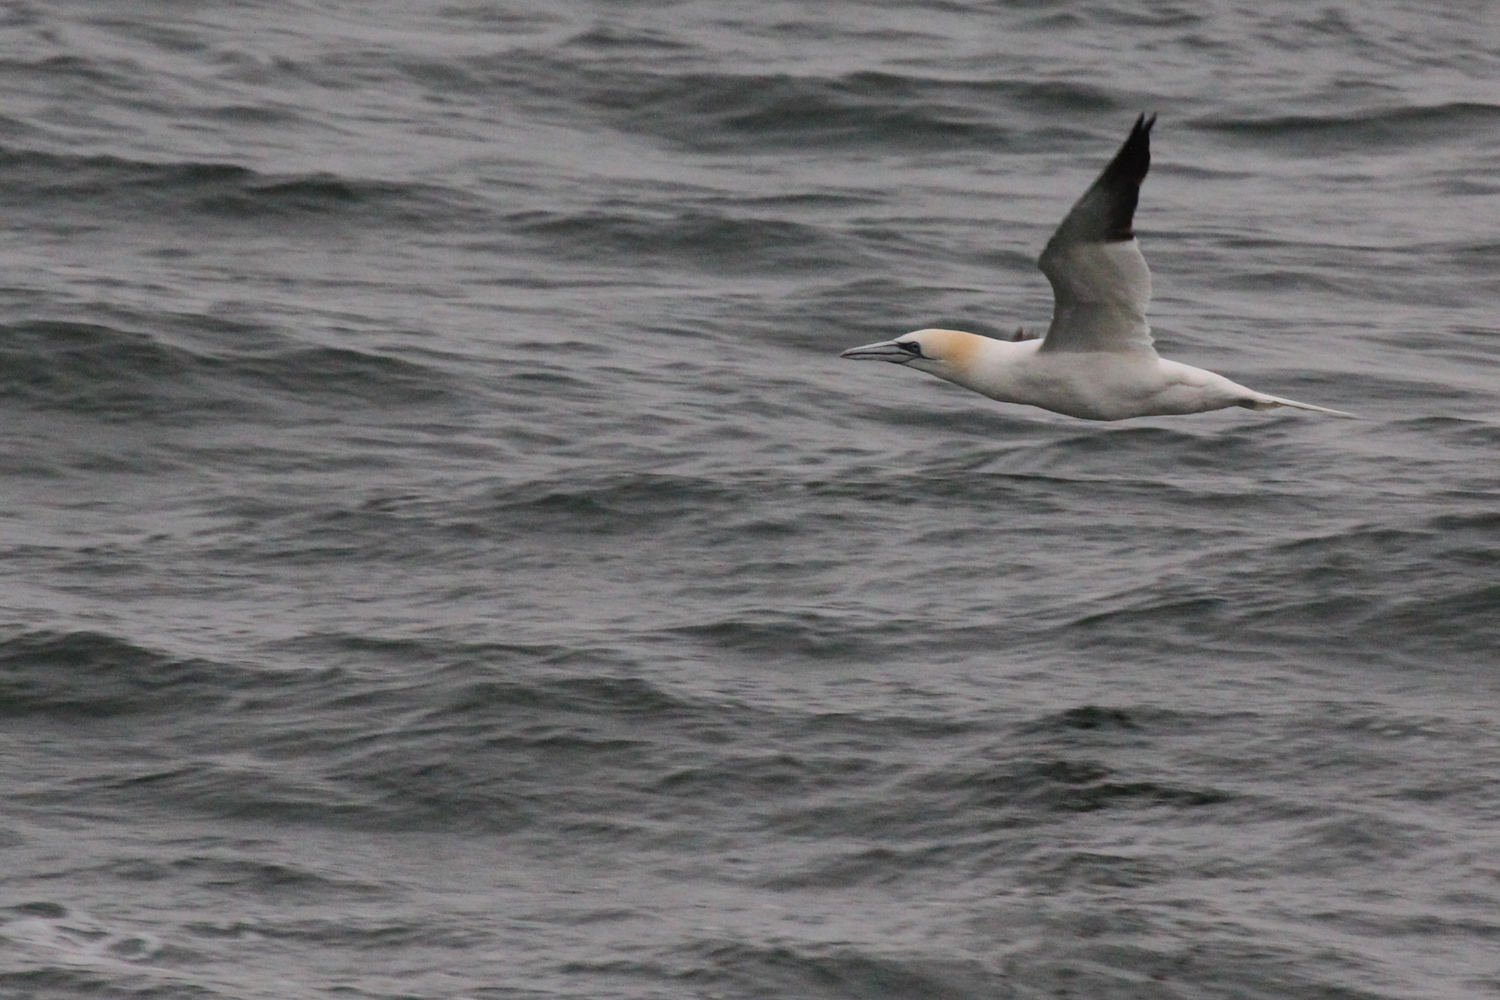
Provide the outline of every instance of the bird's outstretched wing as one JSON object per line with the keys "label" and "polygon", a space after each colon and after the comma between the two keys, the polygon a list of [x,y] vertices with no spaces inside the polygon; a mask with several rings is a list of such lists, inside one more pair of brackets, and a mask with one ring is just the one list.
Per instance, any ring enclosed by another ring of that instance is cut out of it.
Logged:
{"label": "bird's outstretched wing", "polygon": [[1040,351],[1155,352],[1145,315],[1151,294],[1150,273],[1133,232],[1133,216],[1138,200],[1140,186],[1149,168],[1149,134],[1156,117],[1141,115],[1113,160],[1072,208],[1049,241],[1038,263],[1054,289],[1054,315]]}

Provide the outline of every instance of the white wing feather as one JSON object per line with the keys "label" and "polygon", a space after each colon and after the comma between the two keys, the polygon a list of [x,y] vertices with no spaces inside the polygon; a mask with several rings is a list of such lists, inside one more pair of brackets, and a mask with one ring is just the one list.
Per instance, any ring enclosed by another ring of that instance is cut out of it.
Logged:
{"label": "white wing feather", "polygon": [[1054,315],[1041,349],[1049,351],[1145,351],[1154,354],[1153,339],[1145,316],[1151,297],[1151,274],[1136,239],[1116,242],[1076,241],[1053,238],[1038,263],[1054,290]]}

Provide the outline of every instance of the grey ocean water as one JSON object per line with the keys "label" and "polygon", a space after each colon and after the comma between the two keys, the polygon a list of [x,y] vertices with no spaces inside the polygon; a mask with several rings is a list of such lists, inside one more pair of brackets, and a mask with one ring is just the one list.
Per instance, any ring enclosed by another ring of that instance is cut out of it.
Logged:
{"label": "grey ocean water", "polygon": [[[1500,10],[1488,2],[641,2],[69,1],[3,4],[0,46],[0,998],[141,998],[1456,998],[1500,995],[1500,312]],[[1046,325],[1051,295],[1034,256],[1142,110],[1161,115],[1136,227],[1156,276],[1154,323],[1163,353],[1273,393],[1360,413],[1359,421],[1244,410],[1100,425],[993,402],[896,367],[838,361],[838,350],[930,325],[1001,335]]]}

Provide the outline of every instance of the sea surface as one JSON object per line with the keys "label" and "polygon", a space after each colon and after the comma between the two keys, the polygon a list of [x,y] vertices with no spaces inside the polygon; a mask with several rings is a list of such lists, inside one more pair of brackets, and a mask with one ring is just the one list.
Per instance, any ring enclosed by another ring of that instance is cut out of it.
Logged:
{"label": "sea surface", "polygon": [[[633,2],[629,0],[17,0],[0,11],[0,999],[801,1000],[1439,1000],[1500,996],[1500,6],[1459,0]],[[840,361],[839,350],[934,325],[1000,336],[1046,329],[1052,296],[1034,261],[1051,230],[1144,111],[1160,114],[1136,227],[1155,274],[1154,328],[1163,355],[1359,418],[1241,410],[1100,424],[992,401],[898,366]]]}

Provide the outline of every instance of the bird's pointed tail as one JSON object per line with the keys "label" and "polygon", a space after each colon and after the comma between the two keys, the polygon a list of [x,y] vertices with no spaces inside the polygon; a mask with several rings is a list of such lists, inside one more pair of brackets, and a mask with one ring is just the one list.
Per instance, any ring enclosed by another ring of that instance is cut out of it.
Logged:
{"label": "bird's pointed tail", "polygon": [[1355,414],[1280,397],[1271,396],[1266,394],[1256,393],[1255,398],[1247,400],[1239,405],[1259,411],[1285,406],[1304,410],[1329,414],[1342,417],[1355,418]]}

